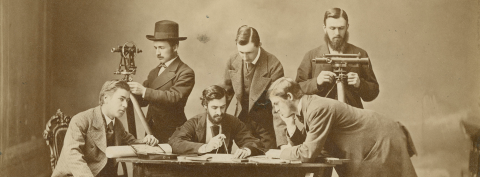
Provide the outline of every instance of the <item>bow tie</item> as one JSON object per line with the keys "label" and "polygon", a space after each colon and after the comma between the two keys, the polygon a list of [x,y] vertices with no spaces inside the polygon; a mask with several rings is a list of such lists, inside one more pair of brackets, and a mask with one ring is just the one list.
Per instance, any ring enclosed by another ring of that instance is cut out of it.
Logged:
{"label": "bow tie", "polygon": [[168,67],[164,64],[166,63],[160,63],[158,66],[161,70],[162,66],[163,68],[167,68]]}

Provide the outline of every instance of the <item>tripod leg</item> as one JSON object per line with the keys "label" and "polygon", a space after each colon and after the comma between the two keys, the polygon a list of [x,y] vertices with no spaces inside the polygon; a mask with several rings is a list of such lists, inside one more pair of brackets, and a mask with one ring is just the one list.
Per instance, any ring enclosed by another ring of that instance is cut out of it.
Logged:
{"label": "tripod leg", "polygon": [[130,133],[136,138],[137,138],[136,126],[135,119],[134,110],[133,105],[131,101],[130,102],[129,100],[128,105],[126,112],[127,117],[128,131]]}
{"label": "tripod leg", "polygon": [[337,91],[338,101],[345,103],[345,97],[344,84],[342,80],[343,79],[337,79],[336,83],[337,85]]}
{"label": "tripod leg", "polygon": [[139,104],[134,95],[130,94],[130,98],[133,105],[133,107],[135,111],[139,117],[141,122],[145,129],[147,135],[152,135],[152,131],[151,131],[150,127],[149,127],[144,114],[139,105]]}

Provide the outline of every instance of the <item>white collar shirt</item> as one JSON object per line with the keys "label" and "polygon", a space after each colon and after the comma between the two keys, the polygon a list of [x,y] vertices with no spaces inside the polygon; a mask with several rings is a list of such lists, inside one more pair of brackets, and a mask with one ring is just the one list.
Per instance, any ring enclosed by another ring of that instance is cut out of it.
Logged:
{"label": "white collar shirt", "polygon": [[[178,58],[178,56],[166,62],[165,63],[166,67],[168,67],[172,62]],[[162,72],[166,70],[167,69],[163,67],[161,68],[160,69],[157,76],[159,76]]]}
{"label": "white collar shirt", "polygon": [[[214,125],[208,118],[209,115],[207,113],[206,134],[206,142],[204,143],[208,144],[211,138],[213,138],[213,133],[211,128],[210,127]],[[222,134],[222,128],[221,124],[217,125],[219,126],[219,134]]]}

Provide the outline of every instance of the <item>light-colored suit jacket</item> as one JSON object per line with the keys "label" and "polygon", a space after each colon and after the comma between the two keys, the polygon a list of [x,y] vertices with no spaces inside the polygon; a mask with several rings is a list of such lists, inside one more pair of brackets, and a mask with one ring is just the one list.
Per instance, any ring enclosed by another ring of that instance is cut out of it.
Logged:
{"label": "light-colored suit jacket", "polygon": [[[107,145],[106,134],[106,128],[104,118],[103,118],[100,105],[99,106],[79,113],[72,118],[65,136],[64,143],[57,166],[53,172],[52,177],[69,176],[81,177],[86,176],[86,177],[95,176],[103,169],[107,162],[107,158],[105,153]],[[126,132],[121,121],[116,119],[114,128],[115,136],[115,145],[122,145],[134,143],[141,143],[141,140],[136,140],[130,133]]]}

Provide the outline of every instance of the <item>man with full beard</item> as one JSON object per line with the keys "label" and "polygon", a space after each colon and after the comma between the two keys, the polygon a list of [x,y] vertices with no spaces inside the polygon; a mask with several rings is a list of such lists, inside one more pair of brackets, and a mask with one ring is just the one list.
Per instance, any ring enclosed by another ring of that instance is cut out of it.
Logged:
{"label": "man with full beard", "polygon": [[245,158],[249,156],[263,154],[264,149],[259,139],[255,138],[245,124],[235,117],[226,113],[226,91],[221,86],[213,85],[203,91],[201,99],[201,103],[206,111],[191,118],[175,131],[169,141],[169,143],[172,147],[173,153],[178,154],[202,154],[211,152],[216,153],[231,153],[233,141],[234,140],[239,147],[233,156],[235,158]]}
{"label": "man with full beard", "polygon": [[[345,11],[339,8],[333,8],[326,11],[324,17],[324,24],[323,28],[325,33],[324,39],[325,43],[307,53],[306,54],[297,71],[296,81],[300,84],[303,92],[308,95],[317,95],[334,99],[338,98],[335,81],[336,74],[332,70],[331,64],[315,64],[311,60],[318,57],[323,57],[324,54],[356,54],[360,53],[360,57],[364,58],[368,57],[367,52],[360,48],[348,43],[348,17]],[[345,88],[345,93],[346,103],[355,107],[363,108],[362,101],[372,101],[379,95],[379,86],[373,71],[371,62],[367,65],[361,65],[357,67],[346,66],[346,70],[348,78],[348,84]]]}

